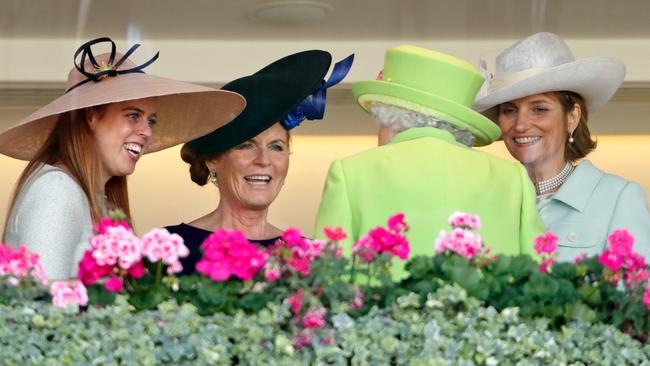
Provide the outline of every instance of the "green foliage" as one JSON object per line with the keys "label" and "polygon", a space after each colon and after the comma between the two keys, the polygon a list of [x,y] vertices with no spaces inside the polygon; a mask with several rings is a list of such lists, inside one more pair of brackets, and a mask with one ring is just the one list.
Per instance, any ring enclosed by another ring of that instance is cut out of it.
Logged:
{"label": "green foliage", "polygon": [[623,288],[621,284],[612,284],[603,279],[603,268],[596,257],[586,258],[577,265],[570,263],[556,263],[549,274],[540,272],[538,263],[528,256],[498,256],[489,263],[480,265],[463,257],[447,252],[432,258],[421,256],[414,258],[405,266],[410,275],[397,286],[392,287],[414,292],[423,299],[443,284],[457,284],[466,290],[469,295],[499,310],[518,306],[523,317],[530,319],[543,317],[559,329],[573,320],[592,321],[600,321],[611,324],[644,341],[650,332],[650,313],[643,303],[643,286]]}
{"label": "green foliage", "polygon": [[309,365],[475,365],[517,364],[536,365],[598,364],[609,365],[649,365],[650,346],[641,344],[610,325],[574,320],[557,329],[544,319],[532,320],[525,318],[517,308],[505,308],[499,311],[492,307],[486,307],[457,286],[442,286],[438,291],[423,298],[415,294],[402,296],[386,308],[372,308],[368,314],[355,319],[344,313],[332,315],[335,344],[325,345],[318,341],[299,352],[292,344],[292,335],[285,327],[292,320],[287,303],[271,303],[257,312],[246,314],[239,309],[230,315],[221,313],[202,317],[192,304],[179,305],[176,301],[164,301],[154,310],[136,311],[123,297],[118,296],[113,306],[93,307],[82,313],[54,308],[43,302],[29,302],[0,305],[0,353],[3,365],[156,365],[163,364],[186,365]]}

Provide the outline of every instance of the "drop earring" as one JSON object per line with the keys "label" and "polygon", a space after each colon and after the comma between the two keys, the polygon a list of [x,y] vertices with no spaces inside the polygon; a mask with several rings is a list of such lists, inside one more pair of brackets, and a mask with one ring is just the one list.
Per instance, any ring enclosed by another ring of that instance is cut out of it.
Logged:
{"label": "drop earring", "polygon": [[571,133],[570,131],[568,141],[571,145],[574,141],[574,139],[572,135],[572,131]]}
{"label": "drop earring", "polygon": [[212,184],[214,184],[216,187],[218,184],[218,179],[215,171],[211,170],[209,170],[209,178]]}

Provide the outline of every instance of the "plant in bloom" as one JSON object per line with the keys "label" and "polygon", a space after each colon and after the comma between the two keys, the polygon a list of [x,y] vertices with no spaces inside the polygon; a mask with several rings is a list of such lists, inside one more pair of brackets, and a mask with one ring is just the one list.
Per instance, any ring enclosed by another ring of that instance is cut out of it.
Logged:
{"label": "plant in bloom", "polygon": [[33,279],[42,285],[47,285],[48,281],[44,270],[39,261],[39,255],[31,252],[24,245],[20,245],[15,251],[10,244],[4,244],[0,243],[0,285],[5,284],[12,286],[17,286],[26,279]]}
{"label": "plant in bloom", "polygon": [[[304,238],[299,229],[291,228],[283,232],[282,237],[267,250],[268,257],[265,272],[265,277],[271,282],[275,282],[282,276],[293,272],[303,277],[310,276],[313,261],[322,258],[325,252],[330,252],[334,250],[335,255],[340,256],[340,251],[334,244],[319,240],[313,240]],[[341,232],[332,234],[340,238]]]}
{"label": "plant in bloom", "polygon": [[88,304],[88,296],[86,288],[80,281],[56,281],[51,284],[49,292],[52,297],[52,305],[56,307],[63,308],[73,305],[84,306]]}
{"label": "plant in bloom", "polygon": [[160,261],[166,265],[168,274],[180,273],[183,269],[179,259],[189,255],[189,250],[184,244],[183,238],[176,234],[170,234],[166,229],[153,229],[142,237],[141,241],[142,249],[142,255],[146,257],[152,263]]}
{"label": "plant in bloom", "polygon": [[476,259],[482,262],[491,260],[486,259],[489,252],[489,248],[485,248],[482,238],[478,233],[474,233],[473,230],[478,230],[481,226],[479,216],[457,211],[449,217],[448,222],[452,227],[452,232],[447,232],[442,230],[434,242],[436,253],[440,254],[446,252],[454,253],[470,260]]}
{"label": "plant in bloom", "polygon": [[628,286],[632,285],[636,282],[648,280],[648,274],[645,259],[643,256],[633,251],[634,238],[626,229],[619,229],[612,232],[607,239],[609,248],[602,252],[599,257],[599,261],[605,268],[605,278],[613,283],[617,283],[623,279]]}
{"label": "plant in bloom", "polygon": [[241,231],[229,230],[222,229],[214,232],[200,245],[204,253],[202,258],[196,265],[196,270],[215,281],[225,281],[229,279],[233,276],[242,280],[248,281],[252,280],[255,275],[263,269],[266,262],[267,254],[255,245],[249,242]]}
{"label": "plant in bloom", "polygon": [[89,286],[103,280],[104,287],[107,291],[116,293],[124,290],[124,281],[130,281],[139,279],[147,273],[145,259],[154,266],[157,266],[155,283],[159,283],[161,279],[160,271],[163,265],[167,266],[167,274],[172,274],[182,271],[181,258],[187,256],[189,252],[181,237],[176,234],[171,234],[164,229],[155,229],[144,235],[142,240],[135,235],[121,212],[113,211],[110,215],[94,225],[95,235],[89,239],[91,249],[85,252],[79,265],[77,277],[84,285]]}
{"label": "plant in bloom", "polygon": [[545,273],[549,272],[551,266],[556,262],[558,243],[558,237],[556,236],[549,230],[544,234],[537,237],[534,241],[534,247],[535,253],[541,257],[542,261],[539,268],[541,272]]}
{"label": "plant in bloom", "polygon": [[410,246],[408,241],[404,234],[408,230],[408,226],[404,220],[404,214],[399,213],[389,218],[387,223],[388,229],[380,226],[373,229],[366,235],[359,239],[353,246],[352,250],[353,256],[358,257],[367,263],[375,261],[376,257],[382,255],[387,255],[389,262],[392,257],[397,257],[402,260],[406,260],[410,252]]}

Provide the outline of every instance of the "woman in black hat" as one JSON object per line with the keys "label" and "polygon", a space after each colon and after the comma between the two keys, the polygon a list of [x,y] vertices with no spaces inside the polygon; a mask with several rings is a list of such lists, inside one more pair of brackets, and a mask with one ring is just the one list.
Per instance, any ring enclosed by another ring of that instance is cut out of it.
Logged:
{"label": "woman in black hat", "polygon": [[331,76],[326,83],[324,78],[331,64],[331,55],[326,51],[312,50],[294,54],[276,61],[252,75],[240,78],[225,85],[222,89],[239,93],[247,99],[247,106],[240,116],[227,125],[184,145],[181,150],[181,158],[189,164],[191,179],[198,185],[205,185],[209,181],[217,186],[220,194],[219,203],[215,210],[191,222],[167,227],[170,232],[181,235],[191,254],[182,261],[185,275],[194,272],[196,263],[201,257],[200,245],[215,229],[241,230],[251,242],[264,246],[270,245],[281,236],[282,231],[267,221],[268,208],[280,191],[288,170],[290,142],[289,131],[305,119],[321,119],[324,113],[326,89],[342,80],[351,66],[352,56],[336,64]]}

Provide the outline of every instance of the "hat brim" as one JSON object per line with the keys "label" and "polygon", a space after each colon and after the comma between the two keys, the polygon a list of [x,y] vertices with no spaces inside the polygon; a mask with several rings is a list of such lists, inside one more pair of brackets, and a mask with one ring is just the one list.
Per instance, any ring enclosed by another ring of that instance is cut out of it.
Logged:
{"label": "hat brim", "polygon": [[196,138],[224,125],[239,115],[246,105],[245,99],[237,93],[201,86],[141,73],[133,73],[105,79],[99,82],[89,82],[74,89],[34,112],[16,125],[0,133],[0,153],[20,160],[31,160],[36,152],[40,149],[53,129],[60,114],[74,110],[101,105],[145,98],[155,97],[157,122],[152,128],[152,138],[144,153],[155,152]]}
{"label": "hat brim", "polygon": [[605,105],[619,88],[625,77],[625,65],[617,60],[601,57],[594,57],[579,60],[543,70],[538,73],[521,79],[511,84],[496,90],[476,100],[473,105],[473,109],[482,113],[493,121],[498,123],[498,114],[497,107],[502,103],[537,94],[555,91],[572,91],[582,96],[589,111],[594,111]]}
{"label": "hat brim", "polygon": [[[352,88],[352,93],[362,108],[369,112],[371,102],[385,102],[413,110],[442,119],[472,133],[476,137],[475,146],[483,146],[491,143],[498,139],[501,133],[500,129],[486,117],[470,108],[436,95],[431,94],[406,86],[381,80],[370,80],[355,83]],[[391,98],[388,102],[386,97]]]}

